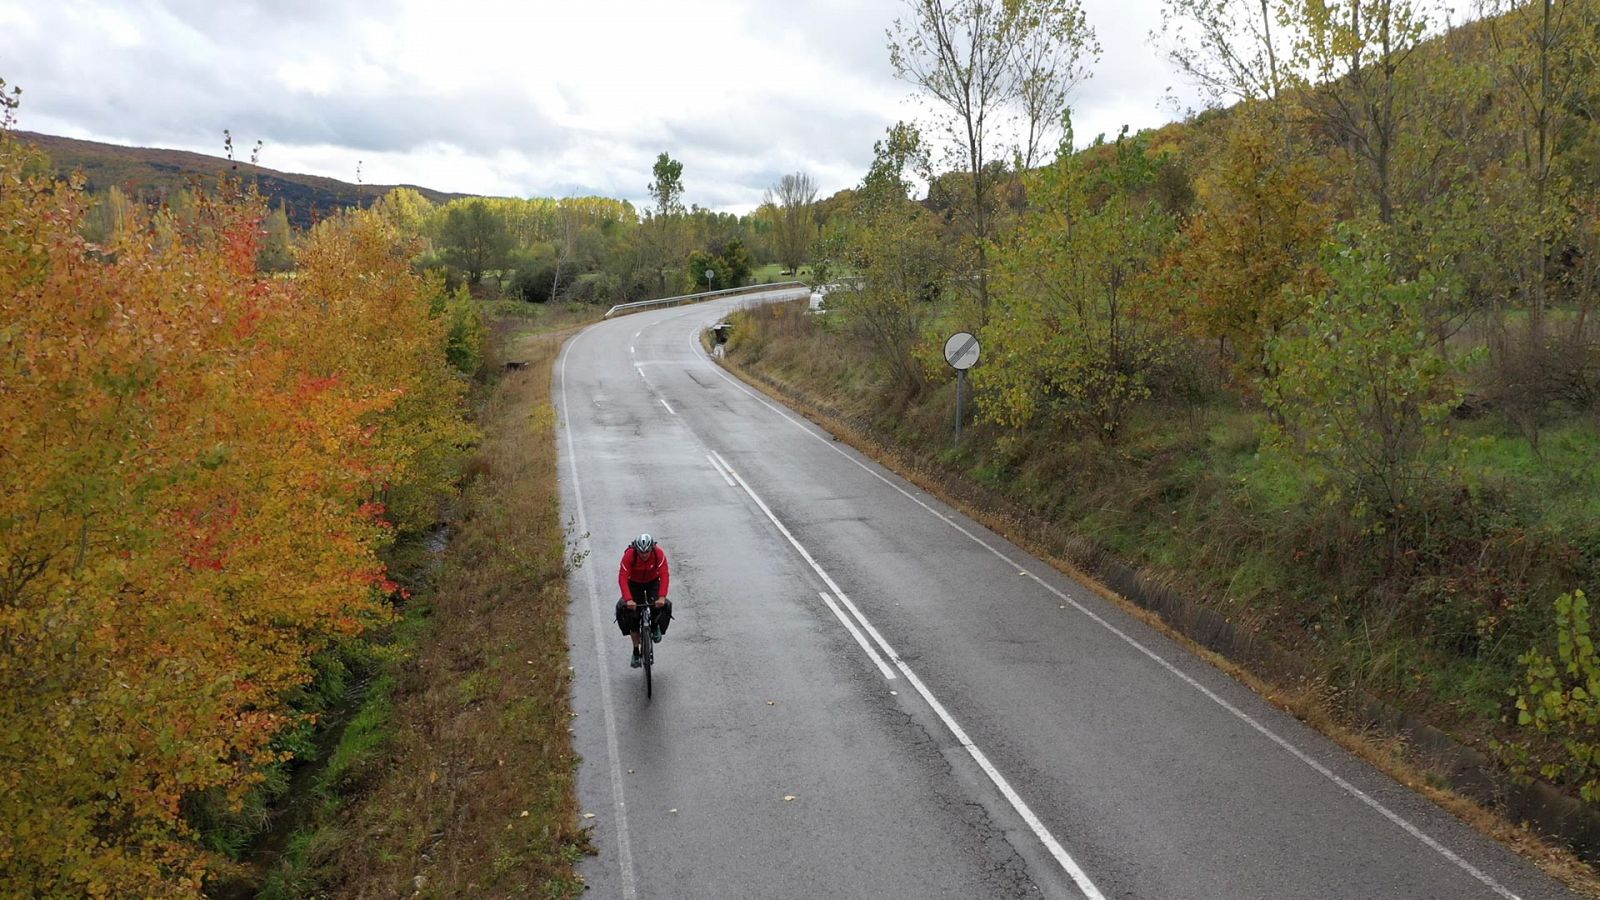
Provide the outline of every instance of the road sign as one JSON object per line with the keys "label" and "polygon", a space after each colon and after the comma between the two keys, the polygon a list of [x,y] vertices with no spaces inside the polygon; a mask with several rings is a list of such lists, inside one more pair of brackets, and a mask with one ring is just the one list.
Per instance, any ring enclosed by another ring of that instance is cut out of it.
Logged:
{"label": "road sign", "polygon": [[970,368],[979,360],[980,348],[978,340],[974,335],[966,332],[960,332],[951,336],[947,341],[944,348],[944,356],[948,363],[957,370],[965,370]]}

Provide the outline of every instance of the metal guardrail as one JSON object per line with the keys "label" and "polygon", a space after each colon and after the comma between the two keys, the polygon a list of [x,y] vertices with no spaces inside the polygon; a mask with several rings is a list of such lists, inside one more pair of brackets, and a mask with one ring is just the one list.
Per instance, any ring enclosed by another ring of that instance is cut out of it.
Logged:
{"label": "metal guardrail", "polygon": [[758,292],[786,288],[810,288],[804,281],[788,281],[769,284],[755,285],[648,300],[619,304],[610,308],[602,318],[609,318],[617,312],[657,306],[667,306],[712,299],[744,293]]}

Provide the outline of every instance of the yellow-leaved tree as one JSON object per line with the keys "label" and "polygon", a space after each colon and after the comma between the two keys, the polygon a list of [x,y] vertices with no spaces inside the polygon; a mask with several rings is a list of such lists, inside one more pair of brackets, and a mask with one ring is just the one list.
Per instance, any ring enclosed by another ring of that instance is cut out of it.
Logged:
{"label": "yellow-leaved tree", "polygon": [[191,801],[209,795],[238,805],[280,754],[272,741],[300,718],[287,699],[310,678],[316,652],[391,616],[390,584],[379,556],[396,528],[425,525],[452,476],[456,448],[472,439],[461,413],[462,383],[445,360],[450,326],[438,287],[412,274],[385,225],[364,213],[328,223],[307,243],[296,279],[273,279],[256,271],[265,205],[234,188],[198,197],[182,218],[132,205],[119,231],[97,246],[80,237],[89,202],[80,183],[38,177],[38,156],[0,129],[0,821],[0,882],[23,895],[143,896],[196,894],[219,860],[201,847],[188,817]]}

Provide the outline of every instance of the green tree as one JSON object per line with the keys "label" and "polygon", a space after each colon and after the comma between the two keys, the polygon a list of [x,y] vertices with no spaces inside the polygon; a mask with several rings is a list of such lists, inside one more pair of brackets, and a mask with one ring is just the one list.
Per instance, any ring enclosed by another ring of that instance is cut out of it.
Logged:
{"label": "green tree", "polygon": [[500,268],[504,265],[513,242],[505,221],[482,198],[453,203],[445,208],[439,238],[439,244],[449,263],[464,273],[469,284],[477,285],[487,270]]}
{"label": "green tree", "polygon": [[683,213],[682,199],[683,189],[682,177],[683,165],[680,161],[673,160],[668,153],[662,152],[658,157],[652,169],[654,179],[648,187],[650,193],[656,204],[655,210],[656,216],[665,217]]}
{"label": "green tree", "polygon": [[[1309,466],[1318,479],[1328,502],[1397,537],[1425,483],[1433,453],[1448,439],[1447,418],[1462,396],[1456,367],[1442,357],[1427,330],[1426,305],[1445,286],[1430,272],[1406,281],[1396,278],[1382,237],[1347,226],[1324,254],[1323,265],[1331,285],[1303,299],[1306,309],[1301,326],[1270,340],[1266,352],[1277,374],[1263,392],[1282,423],[1269,428],[1268,443],[1276,451]],[[1391,541],[1391,553],[1401,549]]]}
{"label": "green tree", "polygon": [[683,165],[664,152],[658,156],[652,170],[654,179],[648,186],[655,207],[647,216],[639,233],[638,254],[643,268],[651,274],[651,290],[659,296],[669,292],[669,272],[675,276],[685,261],[690,243],[684,218],[682,173]]}
{"label": "green tree", "polygon": [[[1560,596],[1555,603],[1557,642],[1555,659],[1535,647],[1518,659],[1525,671],[1523,687],[1516,692],[1517,726],[1557,738],[1567,755],[1562,759],[1548,761],[1539,768],[1544,777],[1577,783],[1581,796],[1590,803],[1600,802],[1600,654],[1596,653],[1595,629],[1591,620],[1589,602],[1583,590]],[[1526,760],[1528,753],[1525,744],[1511,748],[1513,757]],[[1526,771],[1525,762],[1515,768]]]}
{"label": "green tree", "polygon": [[262,224],[262,236],[257,258],[257,265],[262,271],[274,273],[290,271],[294,267],[293,244],[293,236],[284,206],[280,203],[268,213]]}
{"label": "green tree", "polygon": [[741,240],[733,237],[719,251],[697,250],[690,253],[686,265],[686,272],[692,286],[697,290],[707,290],[738,287],[748,279],[752,267],[750,255]]}
{"label": "green tree", "polygon": [[97,198],[86,214],[82,231],[85,239],[97,244],[107,244],[113,242],[126,232],[130,212],[128,200],[120,187],[113,185],[101,196]]}

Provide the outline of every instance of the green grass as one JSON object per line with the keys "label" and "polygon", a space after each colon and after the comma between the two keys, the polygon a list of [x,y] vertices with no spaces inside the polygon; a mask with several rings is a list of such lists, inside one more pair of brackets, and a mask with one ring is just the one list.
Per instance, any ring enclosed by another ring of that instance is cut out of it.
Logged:
{"label": "green grass", "polygon": [[318,791],[332,799],[345,787],[356,781],[379,756],[393,734],[393,697],[395,682],[392,675],[384,674],[377,677],[369,687],[362,705],[346,725],[317,781]]}
{"label": "green grass", "polygon": [[1459,464],[1470,486],[1512,488],[1526,499],[1535,522],[1563,529],[1593,529],[1600,524],[1600,427],[1595,422],[1578,420],[1549,426],[1542,431],[1538,452],[1518,433],[1509,432],[1492,422],[1474,422],[1464,431]]}
{"label": "green grass", "polygon": [[533,303],[511,299],[479,301],[485,320],[514,321],[519,328],[543,331],[555,330],[598,320],[610,306],[572,303]]}
{"label": "green grass", "polygon": [[796,274],[783,274],[783,266],[779,263],[770,263],[755,267],[751,271],[747,279],[748,284],[764,284],[795,280],[806,280],[810,275],[810,267],[803,264]]}
{"label": "green grass", "polygon": [[[572,750],[565,626],[567,609],[565,535],[559,515],[554,412],[549,381],[560,338],[517,319],[491,328],[501,345],[497,357],[526,360],[526,368],[498,379],[484,397],[479,419],[485,435],[467,469],[474,474],[460,501],[463,511],[438,569],[412,659],[395,665],[391,708],[374,709],[370,722],[352,721],[347,736],[350,775],[343,779],[336,820],[342,836],[337,853],[305,855],[318,869],[315,892],[331,895],[411,896],[413,877],[424,876],[426,896],[573,896],[581,890],[572,863],[589,846],[576,809],[576,757]],[[309,879],[292,879],[305,890]]]}

